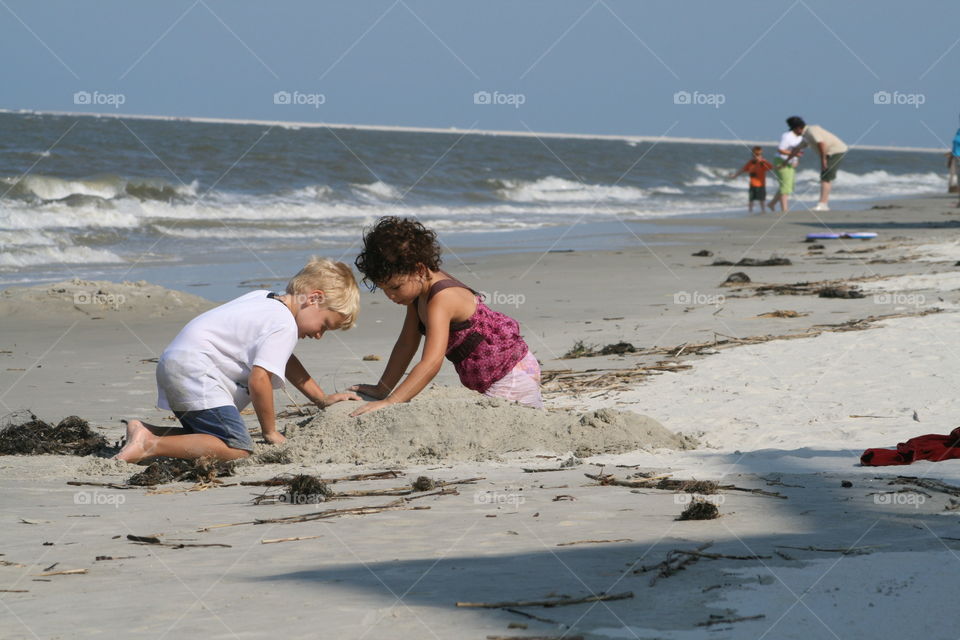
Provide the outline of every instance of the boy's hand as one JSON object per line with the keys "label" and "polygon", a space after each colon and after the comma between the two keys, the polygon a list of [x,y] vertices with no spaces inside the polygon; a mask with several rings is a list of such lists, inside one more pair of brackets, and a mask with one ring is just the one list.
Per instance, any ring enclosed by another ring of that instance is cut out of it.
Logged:
{"label": "boy's hand", "polygon": [[390,405],[391,403],[384,400],[377,400],[379,401],[370,402],[365,404],[351,413],[350,417],[356,417],[366,413],[378,410]]}
{"label": "boy's hand", "polygon": [[374,385],[364,384],[358,384],[347,388],[350,390],[376,399],[381,400],[389,395],[389,391],[379,384]]}
{"label": "boy's hand", "polygon": [[268,443],[277,445],[286,442],[286,437],[279,432],[275,431],[269,434],[264,434],[264,440]]}
{"label": "boy's hand", "polygon": [[343,392],[339,393],[326,395],[321,403],[317,403],[323,408],[325,408],[342,401],[363,401],[360,397],[354,393]]}

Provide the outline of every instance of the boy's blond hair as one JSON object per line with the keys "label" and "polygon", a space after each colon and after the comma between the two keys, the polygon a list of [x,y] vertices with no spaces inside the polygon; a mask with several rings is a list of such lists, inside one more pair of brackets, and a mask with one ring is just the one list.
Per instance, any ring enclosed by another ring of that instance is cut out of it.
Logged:
{"label": "boy's blond hair", "polygon": [[344,330],[350,329],[354,324],[359,313],[359,288],[350,267],[344,263],[314,256],[287,284],[286,293],[293,295],[306,293],[321,289],[324,293],[323,307],[343,314],[345,318],[339,329]]}

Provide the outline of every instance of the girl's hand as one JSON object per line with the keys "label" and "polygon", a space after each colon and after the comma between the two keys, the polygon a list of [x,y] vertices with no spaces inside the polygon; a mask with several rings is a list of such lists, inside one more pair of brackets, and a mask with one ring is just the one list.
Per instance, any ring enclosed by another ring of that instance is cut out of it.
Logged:
{"label": "girl's hand", "polygon": [[354,393],[342,392],[341,393],[329,394],[324,397],[321,408],[325,408],[342,401],[363,401],[360,397]]}
{"label": "girl's hand", "polygon": [[363,384],[354,385],[348,388],[349,390],[380,400],[386,398],[390,391],[386,389],[379,383],[375,385]]}
{"label": "girl's hand", "polygon": [[272,444],[278,445],[286,442],[285,436],[280,433],[276,431],[269,434],[264,434],[264,439],[267,443]]}
{"label": "girl's hand", "polygon": [[365,404],[351,413],[350,417],[356,417],[366,413],[378,410],[390,405],[392,403],[382,400],[371,402]]}

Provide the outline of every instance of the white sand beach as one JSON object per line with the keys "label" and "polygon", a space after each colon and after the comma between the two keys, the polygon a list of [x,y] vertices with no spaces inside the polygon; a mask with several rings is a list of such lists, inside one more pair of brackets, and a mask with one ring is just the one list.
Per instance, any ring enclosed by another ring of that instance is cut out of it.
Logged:
{"label": "white sand beach", "polygon": [[[445,267],[473,287],[500,294],[544,367],[547,413],[528,420],[521,411],[454,392],[455,374],[446,364],[430,395],[393,409],[383,424],[351,422],[343,414],[285,418],[291,453],[286,462],[267,462],[268,444],[217,484],[173,483],[150,488],[125,485],[138,466],[80,456],[0,456],[0,635],[6,638],[168,636],[330,638],[777,638],[788,639],[945,637],[944,612],[960,567],[960,461],[917,462],[907,467],[860,467],[859,456],[868,447],[891,447],[916,435],[950,433],[960,415],[954,380],[960,356],[960,215],[947,196],[887,202],[881,208],[710,220],[715,230],[645,236],[631,250],[507,255],[466,265],[449,255]],[[76,414],[113,442],[124,432],[119,420],[135,417],[163,424],[169,417],[155,407],[154,360],[186,321],[213,303],[148,283],[77,282],[0,293],[0,400],[5,411],[28,410],[51,423]],[[363,292],[359,328],[299,345],[297,354],[326,391],[375,380],[393,343],[403,313],[380,293]],[[282,489],[238,483],[306,473],[328,479],[338,498],[316,505],[256,498]],[[700,497],[719,508],[716,520],[676,520],[694,494],[652,486],[660,479],[716,481],[720,492]],[[876,231],[876,239],[803,242],[806,234],[826,227],[839,231]],[[622,341],[637,351],[564,359],[576,345],[596,350]],[[716,260],[766,259],[773,256],[790,260],[784,266],[709,266]],[[855,287],[863,298],[818,297],[826,285]],[[379,447],[351,444],[351,425],[369,430]],[[428,492],[409,489],[420,475],[441,484]],[[745,272],[751,283],[721,286],[733,272]],[[283,393],[276,394],[279,409],[296,410]],[[674,224],[698,229],[703,221],[679,219]],[[344,479],[389,470],[392,477]]]}

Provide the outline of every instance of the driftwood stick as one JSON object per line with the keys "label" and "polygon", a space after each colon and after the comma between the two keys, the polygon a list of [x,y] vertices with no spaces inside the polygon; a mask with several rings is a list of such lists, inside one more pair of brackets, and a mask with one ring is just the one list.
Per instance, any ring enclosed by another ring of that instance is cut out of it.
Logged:
{"label": "driftwood stick", "polygon": [[758,560],[771,559],[773,556],[753,555],[733,555],[713,553],[705,553],[698,551],[680,550],[676,550],[673,552],[687,555],[696,556],[700,558],[711,559],[722,559],[745,560]]}
{"label": "driftwood stick", "polygon": [[324,537],[320,535],[315,535],[313,536],[307,536],[293,537],[270,539],[262,539],[260,544],[269,544],[296,541],[315,539]]}
{"label": "driftwood stick", "polygon": [[837,548],[810,546],[802,547],[804,546],[776,545],[779,548],[783,548],[810,551],[826,552],[835,553],[840,553],[844,555],[861,555],[870,553],[871,549],[888,546],[886,543],[881,545],[870,545],[857,547]]}
{"label": "driftwood stick", "polygon": [[518,609],[510,608],[504,608],[505,611],[523,616],[527,618],[550,624],[558,624],[557,621],[546,618],[527,612]]}
{"label": "driftwood stick", "polygon": [[[386,471],[358,474],[333,478],[320,478],[324,483],[329,484],[340,482],[372,480],[397,478],[401,476],[400,472],[390,470]],[[240,484],[244,486],[282,486],[288,484],[290,478],[282,476],[276,476],[276,477],[260,481],[242,481]]]}
{"label": "driftwood stick", "polygon": [[346,515],[364,515],[394,510],[425,510],[431,507],[411,507],[402,501],[390,504],[370,507],[360,507],[341,509],[333,509],[296,516],[291,516],[283,518],[267,519],[258,519],[252,524],[280,524],[304,522],[316,520],[333,518]]}
{"label": "driftwood stick", "polygon": [[323,479],[324,482],[329,483],[353,481],[399,478],[402,474],[400,472],[393,470],[387,470],[387,471],[356,474],[328,479]]}
{"label": "driftwood stick", "polygon": [[216,547],[231,548],[232,545],[218,543],[202,544],[165,542],[156,536],[139,536],[128,533],[127,539],[135,543],[152,545],[178,549],[189,547]]}
{"label": "driftwood stick", "polygon": [[584,640],[584,636],[580,635],[567,635],[565,634],[561,636],[543,636],[539,635],[535,636],[510,636],[490,635],[486,636],[486,640]]}
{"label": "driftwood stick", "polygon": [[606,594],[594,595],[581,598],[563,598],[548,600],[510,601],[490,603],[466,602],[456,602],[456,607],[479,608],[497,608],[520,607],[535,606],[550,607],[571,605],[605,601],[619,600],[633,598],[633,592],[624,592],[617,594]]}
{"label": "driftwood stick", "polygon": [[93,482],[75,481],[69,481],[65,484],[73,486],[94,486],[122,490],[143,488],[142,487],[133,485],[110,483]]}
{"label": "driftwood stick", "polygon": [[364,515],[392,510],[427,510],[431,507],[411,507],[406,504],[412,500],[443,495],[460,495],[456,489],[448,488],[442,488],[435,491],[407,497],[403,497],[384,505],[338,509],[328,509],[321,511],[279,518],[265,518],[242,522],[213,525],[198,529],[197,532],[204,532],[217,528],[247,525],[270,524],[279,524],[294,523],[333,518],[345,515]]}
{"label": "driftwood stick", "polygon": [[696,626],[701,627],[706,627],[718,624],[728,624],[740,622],[757,620],[765,618],[765,614],[759,614],[759,615],[743,617],[726,618],[721,616],[716,618],[712,617],[708,620],[703,622],[697,623]]}
{"label": "driftwood stick", "polygon": [[584,640],[584,636],[580,635],[567,635],[565,634],[561,636],[543,636],[539,635],[535,636],[508,636],[490,635],[486,636],[486,640]]}
{"label": "driftwood stick", "polygon": [[889,484],[902,484],[911,485],[928,489],[945,493],[949,495],[960,496],[960,486],[951,485],[941,481],[933,479],[904,476],[899,476],[889,482]]}
{"label": "driftwood stick", "polygon": [[339,492],[330,497],[334,498],[364,497],[381,496],[404,496],[413,494],[414,490],[408,487],[397,488],[378,490],[358,490]]}
{"label": "driftwood stick", "polygon": [[644,573],[656,569],[658,570],[657,574],[652,577],[650,581],[650,586],[653,586],[659,578],[665,578],[685,569],[688,566],[698,561],[700,558],[697,554],[712,545],[712,542],[707,542],[700,545],[695,549],[693,554],[680,553],[683,550],[673,550],[667,553],[665,560],[655,565],[643,566],[633,571],[634,574]]}
{"label": "driftwood stick", "polygon": [[55,571],[45,572],[33,575],[44,577],[60,575],[76,575],[85,574],[89,571],[85,569],[75,569]]}
{"label": "driftwood stick", "polygon": [[623,539],[601,540],[583,540],[570,542],[558,543],[556,546],[560,547],[565,546],[570,546],[584,544],[593,544],[612,543],[633,542],[633,540],[628,538]]}

